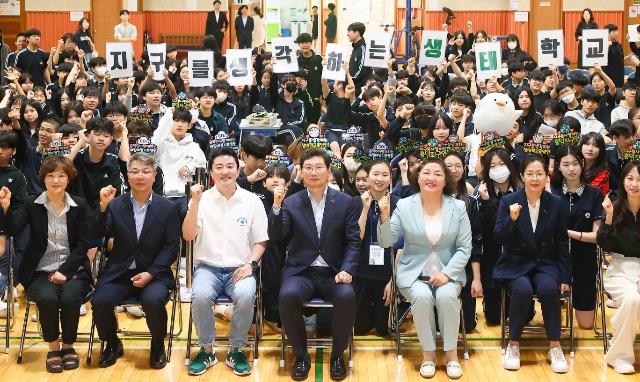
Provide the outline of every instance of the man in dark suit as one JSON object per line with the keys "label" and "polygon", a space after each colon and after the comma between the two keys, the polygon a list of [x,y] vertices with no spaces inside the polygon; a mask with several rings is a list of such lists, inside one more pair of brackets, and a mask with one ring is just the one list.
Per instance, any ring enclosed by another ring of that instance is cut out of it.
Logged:
{"label": "man in dark suit", "polygon": [[246,5],[242,5],[239,10],[239,14],[235,20],[235,26],[236,36],[238,43],[238,49],[252,49],[252,35],[254,27],[254,22],[253,18],[248,15],[248,8]]}
{"label": "man in dark suit", "polygon": [[340,380],[346,377],[343,354],[348,345],[354,324],[356,312],[356,298],[351,282],[357,266],[360,248],[358,213],[351,197],[327,187],[330,172],[330,158],[324,149],[310,149],[302,153],[300,164],[306,189],[283,200],[286,193],[284,187],[277,187],[274,191],[274,205],[269,217],[269,240],[281,240],[291,235],[289,251],[283,270],[280,298],[280,312],[282,323],[293,349],[296,360],[291,373],[293,380],[303,380],[307,378],[310,367],[310,357],[307,350],[305,325],[302,312],[302,303],[318,296],[331,302],[337,312],[332,323],[333,341],[330,363],[331,379]]}
{"label": "man in dark suit", "polygon": [[226,14],[226,12],[220,11],[221,4],[221,0],[215,0],[213,3],[215,10],[208,13],[206,24],[205,35],[213,35],[215,39],[218,46],[218,49],[222,49],[222,45],[224,38],[224,34],[228,28],[229,24]]}
{"label": "man in dark suit", "polygon": [[337,30],[337,18],[335,14],[335,4],[331,3],[327,5],[330,12],[327,18],[324,22],[326,28],[325,32],[325,36],[327,40],[326,43],[334,43],[336,38]]}
{"label": "man in dark suit", "polygon": [[108,343],[100,358],[99,367],[107,367],[115,364],[117,358],[123,355],[123,346],[117,335],[117,325],[114,310],[116,306],[134,295],[140,301],[151,333],[151,343],[150,366],[156,369],[163,368],[166,364],[166,355],[164,349],[164,339],[167,333],[167,314],[165,306],[168,300],[170,290],[176,286],[171,266],[177,257],[180,237],[180,224],[176,204],[157,194],[153,194],[152,189],[156,174],[156,162],[150,154],[138,153],[132,156],[127,165],[131,191],[115,198],[115,190],[111,185],[100,190],[100,204],[94,214],[91,224],[91,238],[100,238],[106,235],[114,238],[112,250],[107,263],[100,273],[92,301],[93,316],[101,339]]}

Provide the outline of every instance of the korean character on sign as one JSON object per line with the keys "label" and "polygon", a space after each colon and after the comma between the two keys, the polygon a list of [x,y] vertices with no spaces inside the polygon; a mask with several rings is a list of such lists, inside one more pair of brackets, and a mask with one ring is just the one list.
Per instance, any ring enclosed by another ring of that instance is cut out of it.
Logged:
{"label": "korean character on sign", "polygon": [[385,48],[385,44],[378,44],[373,40],[372,40],[370,45],[367,50],[371,59],[384,59],[386,53]]}
{"label": "korean character on sign", "polygon": [[591,58],[599,58],[604,57],[604,39],[598,38],[593,38],[591,39],[587,39],[588,44],[589,43],[597,43],[597,46],[589,46],[587,52],[586,57]]}
{"label": "korean character on sign", "polygon": [[561,43],[556,39],[544,38],[546,39],[541,40],[541,45],[542,53],[545,54],[552,54],[554,58],[557,58],[558,54],[558,47]]}
{"label": "korean character on sign", "polygon": [[248,61],[246,57],[244,58],[237,58],[232,61],[230,65],[230,69],[232,70],[232,76],[235,77],[243,77],[247,76],[249,72],[248,67]]}
{"label": "korean character on sign", "polygon": [[425,50],[424,53],[426,57],[435,58],[436,58],[440,57],[442,48],[443,41],[439,39],[428,39],[425,44],[424,46]]}
{"label": "korean character on sign", "polygon": [[275,58],[278,60],[286,60],[289,65],[292,61],[292,54],[291,56],[292,51],[290,47],[286,45],[282,46],[276,46],[275,49]]}
{"label": "korean character on sign", "polygon": [[342,53],[337,53],[333,51],[329,53],[327,60],[327,70],[332,71],[340,71],[342,66],[343,61],[343,57]]}
{"label": "korean character on sign", "polygon": [[194,60],[193,63],[193,67],[191,68],[192,72],[193,78],[200,79],[204,79],[209,78],[211,77],[209,71],[210,66],[208,61],[206,60]]}
{"label": "korean character on sign", "polygon": [[[118,69],[123,69],[123,70],[128,68],[128,64],[127,53],[126,51],[114,51],[109,53],[113,56],[113,64],[110,69],[112,71]],[[119,56],[120,57],[121,57],[122,64],[120,64]]]}

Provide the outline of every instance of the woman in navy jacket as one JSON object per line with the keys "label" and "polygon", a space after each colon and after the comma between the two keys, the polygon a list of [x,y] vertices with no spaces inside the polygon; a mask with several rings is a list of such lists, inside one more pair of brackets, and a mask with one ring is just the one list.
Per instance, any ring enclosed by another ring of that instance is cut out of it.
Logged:
{"label": "woman in navy jacket", "polygon": [[571,283],[571,267],[567,228],[567,216],[563,212],[563,204],[561,198],[544,190],[548,179],[548,168],[545,159],[538,155],[531,155],[523,161],[521,172],[524,188],[518,192],[503,196],[498,212],[494,234],[497,244],[504,248],[493,272],[494,279],[501,281],[511,297],[509,311],[509,328],[510,340],[503,362],[503,367],[508,370],[518,370],[520,366],[519,342],[527,317],[533,294],[537,294],[542,307],[544,323],[550,345],[549,355],[552,370],[557,373],[568,372],[568,366],[559,342],[561,313],[560,293],[568,290]]}

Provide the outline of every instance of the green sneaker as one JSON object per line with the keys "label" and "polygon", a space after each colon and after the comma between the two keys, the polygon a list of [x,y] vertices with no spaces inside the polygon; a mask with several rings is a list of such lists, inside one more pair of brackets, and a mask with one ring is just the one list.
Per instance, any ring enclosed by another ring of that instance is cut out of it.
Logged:
{"label": "green sneaker", "polygon": [[226,365],[233,368],[234,374],[239,375],[247,375],[251,374],[251,367],[247,361],[245,354],[237,347],[233,347],[231,352],[227,353],[226,361]]}
{"label": "green sneaker", "polygon": [[199,352],[193,359],[190,364],[188,368],[188,374],[193,375],[200,375],[206,372],[207,368],[214,366],[218,361],[214,353],[207,353],[204,347],[201,347]]}

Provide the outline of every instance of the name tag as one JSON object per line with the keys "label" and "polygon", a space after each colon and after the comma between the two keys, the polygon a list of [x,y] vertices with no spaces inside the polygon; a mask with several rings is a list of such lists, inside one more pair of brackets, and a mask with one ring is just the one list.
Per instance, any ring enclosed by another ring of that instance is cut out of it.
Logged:
{"label": "name tag", "polygon": [[376,244],[371,244],[370,246],[369,265],[384,265],[384,248],[383,248]]}

